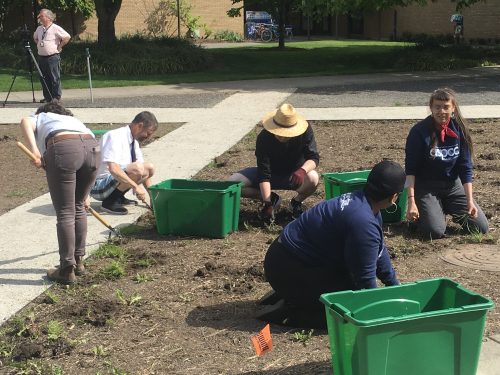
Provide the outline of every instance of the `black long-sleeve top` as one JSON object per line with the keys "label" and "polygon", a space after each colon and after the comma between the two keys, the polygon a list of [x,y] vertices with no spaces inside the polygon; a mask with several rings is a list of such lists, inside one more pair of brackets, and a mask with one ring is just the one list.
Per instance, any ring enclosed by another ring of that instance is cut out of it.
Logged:
{"label": "black long-sleeve top", "polygon": [[319,156],[313,131],[310,125],[307,130],[300,136],[290,138],[287,142],[281,142],[271,133],[264,128],[257,137],[255,154],[257,159],[258,175],[258,182],[270,181],[272,174],[284,176],[289,175],[299,168],[308,160],[313,160],[319,166]]}

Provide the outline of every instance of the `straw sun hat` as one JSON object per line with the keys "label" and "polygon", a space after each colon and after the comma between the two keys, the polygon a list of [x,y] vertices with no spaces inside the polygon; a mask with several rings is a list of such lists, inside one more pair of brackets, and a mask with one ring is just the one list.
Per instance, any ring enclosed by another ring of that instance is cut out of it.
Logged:
{"label": "straw sun hat", "polygon": [[308,122],[296,112],[295,108],[290,104],[285,103],[278,108],[277,110],[267,113],[262,120],[262,123],[265,129],[271,133],[283,137],[295,137],[301,135],[307,130]]}

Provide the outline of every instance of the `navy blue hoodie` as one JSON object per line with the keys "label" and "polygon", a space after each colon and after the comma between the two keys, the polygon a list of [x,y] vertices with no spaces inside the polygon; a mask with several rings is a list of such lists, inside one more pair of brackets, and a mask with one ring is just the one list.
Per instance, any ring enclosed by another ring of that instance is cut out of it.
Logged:
{"label": "navy blue hoodie", "polygon": [[[440,130],[434,130],[433,118],[429,116],[413,126],[408,135],[406,143],[406,148],[405,171],[407,175],[413,175],[418,179],[422,179],[428,181],[455,181],[459,176],[462,184],[472,182],[472,170],[473,166],[469,150],[466,143],[462,132],[453,119],[450,121],[449,128],[457,134],[458,138],[446,136],[443,144],[439,137]],[[435,132],[437,139],[436,149],[432,148],[431,128]]]}
{"label": "navy blue hoodie", "polygon": [[336,278],[343,277],[344,280],[350,280],[352,290],[378,287],[376,281],[377,277],[386,285],[399,285],[398,281],[390,260],[389,254],[384,244],[381,213],[374,215],[370,205],[363,191],[356,191],[320,203],[305,212],[297,219],[288,224],[284,229],[280,238],[281,243],[292,253],[307,265],[313,267],[327,266]]}

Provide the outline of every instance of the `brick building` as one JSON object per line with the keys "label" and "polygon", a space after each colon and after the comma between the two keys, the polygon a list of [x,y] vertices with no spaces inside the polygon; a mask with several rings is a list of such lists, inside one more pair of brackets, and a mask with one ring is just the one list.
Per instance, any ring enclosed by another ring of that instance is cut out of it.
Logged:
{"label": "brick building", "polygon": [[[343,15],[325,17],[321,22],[313,22],[311,32],[318,35],[329,35],[340,38],[392,39],[395,35],[399,38],[406,33],[417,34],[423,33],[431,35],[453,34],[453,25],[450,21],[451,15],[455,13],[456,2],[452,0],[441,0],[433,1],[429,0],[426,6],[415,5],[388,10],[373,14],[365,13],[356,18]],[[463,11],[464,20],[465,39],[478,38],[500,40],[500,0],[487,0],[475,4]],[[192,7],[192,15],[201,17],[201,23],[206,24],[211,31],[229,30],[244,34],[244,17],[230,18],[226,13],[232,6],[232,0],[187,0]],[[116,36],[145,31],[145,20],[151,10],[155,8],[159,0],[123,0],[121,8],[115,23]],[[81,29],[80,37],[93,39],[97,38],[97,17],[92,17],[83,24],[69,19],[65,14],[59,14],[58,22],[72,34],[76,34],[76,29]],[[11,16],[7,18],[7,24],[5,30],[11,30],[26,22],[32,29],[34,19],[32,14],[31,1],[27,2]],[[294,25],[294,34],[306,34],[307,19],[300,14],[290,14],[285,23]]]}
{"label": "brick building", "polygon": [[[187,0],[192,8],[192,12],[193,16],[201,16],[200,22],[207,25],[207,27],[213,31],[222,30],[229,30],[241,33],[243,32],[243,20],[241,17],[235,18],[228,17],[226,13],[232,6],[232,0]],[[156,0],[123,0],[120,11],[115,22],[116,35],[139,32],[145,29],[145,24],[144,22],[148,15],[150,10],[154,9],[158,1]],[[86,22],[86,29],[82,36],[84,37],[97,38],[97,18],[93,17]],[[186,30],[182,30],[184,35]]]}

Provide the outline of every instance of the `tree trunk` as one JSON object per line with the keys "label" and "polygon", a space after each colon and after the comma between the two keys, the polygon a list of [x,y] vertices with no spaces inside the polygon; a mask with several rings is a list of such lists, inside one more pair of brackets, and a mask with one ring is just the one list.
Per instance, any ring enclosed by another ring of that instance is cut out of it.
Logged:
{"label": "tree trunk", "polygon": [[285,15],[286,11],[285,10],[285,4],[286,0],[282,0],[279,4],[279,43],[278,48],[280,49],[284,49],[285,47]]}
{"label": "tree trunk", "polygon": [[114,23],[121,7],[122,0],[94,0],[95,6],[96,11],[98,19],[98,43],[102,44],[116,42],[115,27]]}

